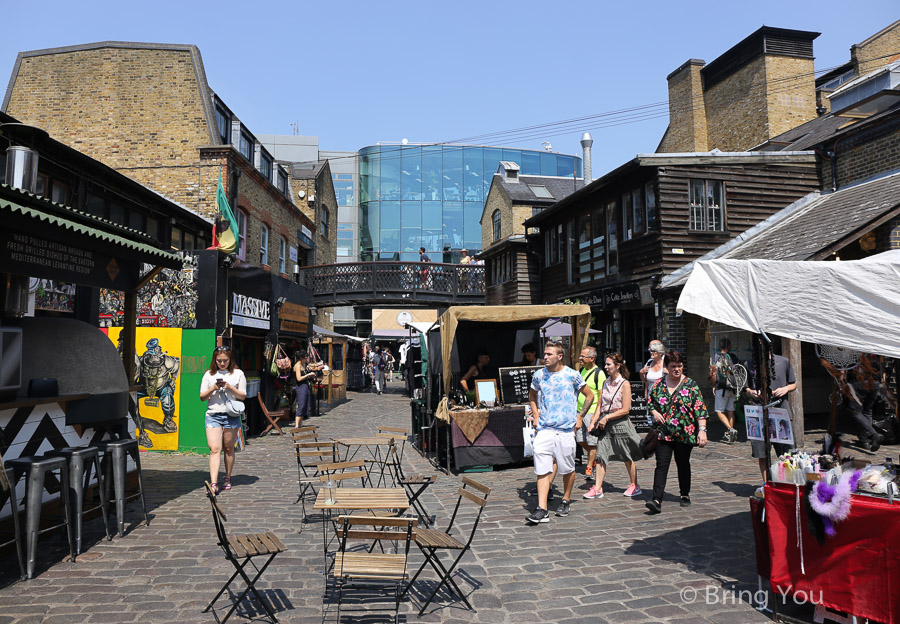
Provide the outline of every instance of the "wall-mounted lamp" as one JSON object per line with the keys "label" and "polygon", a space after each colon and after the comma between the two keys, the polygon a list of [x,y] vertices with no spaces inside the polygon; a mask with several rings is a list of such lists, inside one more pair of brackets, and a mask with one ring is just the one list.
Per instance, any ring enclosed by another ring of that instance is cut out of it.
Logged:
{"label": "wall-mounted lamp", "polygon": [[287,301],[286,297],[282,296],[283,297],[279,297],[276,301],[276,306],[281,307]]}

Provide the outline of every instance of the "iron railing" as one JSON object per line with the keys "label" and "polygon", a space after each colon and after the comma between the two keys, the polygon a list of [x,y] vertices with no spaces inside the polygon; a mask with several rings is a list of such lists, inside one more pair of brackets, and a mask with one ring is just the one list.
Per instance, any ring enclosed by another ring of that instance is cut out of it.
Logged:
{"label": "iron railing", "polygon": [[485,278],[484,265],[469,265],[387,261],[372,261],[309,266],[300,268],[300,284],[312,290],[315,305],[364,305],[368,303],[390,303],[401,304],[413,302],[428,304],[479,304],[484,302]]}

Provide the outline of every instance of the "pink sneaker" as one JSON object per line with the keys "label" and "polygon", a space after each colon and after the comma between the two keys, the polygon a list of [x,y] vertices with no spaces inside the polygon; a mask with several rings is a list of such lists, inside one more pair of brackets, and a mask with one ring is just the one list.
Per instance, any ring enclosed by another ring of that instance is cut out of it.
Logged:
{"label": "pink sneaker", "polygon": [[588,492],[583,495],[583,498],[588,499],[603,498],[604,495],[601,487],[593,485]]}
{"label": "pink sneaker", "polygon": [[628,486],[628,487],[624,493],[624,496],[629,497],[633,497],[642,494],[642,490],[638,487],[632,484]]}

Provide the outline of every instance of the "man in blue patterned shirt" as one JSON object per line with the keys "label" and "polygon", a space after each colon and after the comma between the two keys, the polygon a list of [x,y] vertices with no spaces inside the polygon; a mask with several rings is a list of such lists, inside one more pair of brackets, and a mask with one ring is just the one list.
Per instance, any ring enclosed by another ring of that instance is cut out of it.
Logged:
{"label": "man in blue patterned shirt", "polygon": [[[575,431],[582,423],[594,400],[594,394],[579,373],[564,364],[564,350],[561,343],[551,341],[546,344],[543,358],[545,367],[534,373],[529,394],[529,401],[536,432],[533,445],[534,451],[534,469],[537,476],[538,506],[526,519],[532,524],[549,522],[548,497],[554,476],[554,463],[563,476],[564,488],[563,498],[556,511],[556,516],[568,516],[570,499],[575,479]],[[579,412],[577,399],[579,392],[586,397]]]}

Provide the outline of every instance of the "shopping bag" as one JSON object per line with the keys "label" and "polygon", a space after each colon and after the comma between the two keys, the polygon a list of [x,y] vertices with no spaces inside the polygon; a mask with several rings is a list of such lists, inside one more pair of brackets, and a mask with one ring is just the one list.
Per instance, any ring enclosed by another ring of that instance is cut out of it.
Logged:
{"label": "shopping bag", "polygon": [[533,456],[533,442],[535,431],[531,419],[526,419],[526,425],[523,429],[524,457],[529,457]]}

